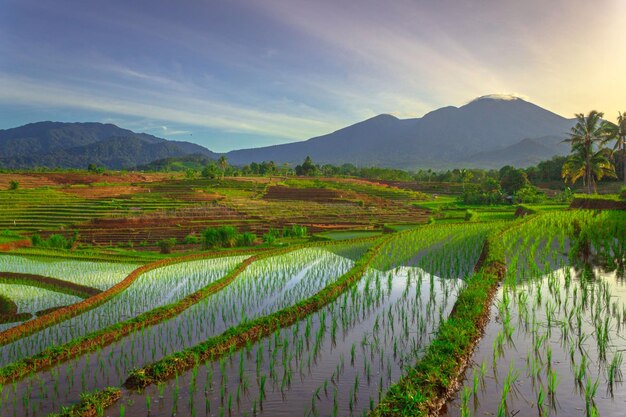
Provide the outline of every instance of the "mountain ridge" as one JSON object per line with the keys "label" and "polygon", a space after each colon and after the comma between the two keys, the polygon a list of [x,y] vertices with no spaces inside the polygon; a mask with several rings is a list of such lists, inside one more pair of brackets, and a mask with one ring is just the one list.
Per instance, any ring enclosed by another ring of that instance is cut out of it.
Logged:
{"label": "mountain ridge", "polygon": [[159,159],[195,154],[201,154],[216,159],[218,155],[201,146],[191,142],[171,141],[144,133],[137,133],[114,125],[94,122],[78,123],[54,122],[47,121],[31,123],[17,128],[0,130],[0,166],[8,168],[58,167],[73,168],[86,168],[90,163],[113,169],[127,169]]}
{"label": "mountain ridge", "polygon": [[237,150],[219,154],[194,143],[168,140],[144,133],[138,133],[110,124],[91,122],[86,123],[38,122],[11,129],[0,130],[0,166],[8,168],[56,167],[85,168],[90,162],[112,169],[130,169],[159,160],[197,154],[213,159],[225,154],[231,164],[241,166],[252,162],[273,161],[278,164],[299,164],[309,155],[315,163],[339,165],[349,163],[359,166],[375,166],[406,169],[482,166],[488,168],[494,168],[504,165],[528,166],[553,156],[565,154],[568,149],[560,143],[575,122],[518,97],[507,95],[487,95],[475,99],[459,107],[447,106],[432,111],[419,118],[400,119],[390,114],[381,114],[329,133],[298,142]]}
{"label": "mountain ridge", "polygon": [[[317,163],[373,165],[407,169],[430,168],[468,164],[467,156],[505,148],[526,139],[538,138],[551,136],[564,138],[574,122],[520,98],[504,99],[482,96],[460,107],[448,106],[431,111],[420,118],[399,119],[389,115],[379,115],[328,134],[316,137],[300,142],[256,148],[231,151],[226,154],[232,163],[243,165],[253,161],[272,160],[277,163],[299,163],[307,154]],[[529,156],[529,163],[536,161]],[[559,154],[560,149],[554,149]]]}

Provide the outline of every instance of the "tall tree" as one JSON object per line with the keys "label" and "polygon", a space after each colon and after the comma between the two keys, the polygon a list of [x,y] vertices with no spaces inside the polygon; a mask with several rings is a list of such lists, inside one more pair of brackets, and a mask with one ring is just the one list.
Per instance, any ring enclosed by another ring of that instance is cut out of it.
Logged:
{"label": "tall tree", "polygon": [[617,123],[606,122],[606,138],[605,142],[609,142],[614,141],[613,153],[621,151],[621,158],[623,173],[623,181],[626,186],[626,113],[619,112],[617,120]]}
{"label": "tall tree", "polygon": [[227,157],[224,155],[223,155],[218,159],[218,163],[222,172],[222,179],[224,178],[225,174],[225,172],[228,166]]}
{"label": "tall tree", "polygon": [[615,176],[614,168],[609,158],[609,151],[601,145],[606,141],[607,133],[609,126],[606,122],[602,120],[603,113],[592,110],[588,115],[580,114],[576,114],[577,123],[572,129],[568,139],[564,141],[571,143],[572,147],[571,155],[568,158],[562,169],[562,176],[566,181],[569,180],[572,184],[581,178],[589,194],[596,191],[596,181],[601,179],[605,176]]}

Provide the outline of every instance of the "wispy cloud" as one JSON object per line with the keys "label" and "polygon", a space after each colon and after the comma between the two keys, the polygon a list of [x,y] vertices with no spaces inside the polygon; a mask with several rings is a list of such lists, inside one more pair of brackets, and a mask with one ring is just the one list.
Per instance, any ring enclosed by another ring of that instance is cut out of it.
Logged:
{"label": "wispy cloud", "polygon": [[55,85],[37,80],[27,79],[0,73],[0,101],[25,103],[64,107],[73,107],[123,115],[132,116],[199,126],[222,129],[228,132],[243,132],[275,136],[281,138],[292,138],[324,129],[328,130],[334,127],[322,121],[278,113],[270,113],[255,109],[236,107],[229,104],[184,97],[175,97],[157,92],[152,92],[146,100],[139,100],[128,98],[121,99],[92,92],[83,91],[64,85]]}
{"label": "wispy cloud", "polygon": [[243,134],[250,144],[299,140],[323,134],[383,112],[402,117],[415,117],[445,105],[463,105],[475,97],[498,92],[515,92],[564,116],[594,107],[608,113],[624,110],[626,55],[622,53],[623,29],[626,25],[626,0],[597,0],[592,14],[584,0],[482,0],[408,0],[384,1],[282,0],[174,3],[158,0],[149,3],[114,0],[99,2],[7,0],[0,16],[0,120],[11,120],[15,105],[32,109],[33,121],[44,115],[86,112],[99,120],[115,120],[130,128],[163,135],[182,136],[200,131],[219,139],[225,137],[233,142],[219,147],[240,148]]}

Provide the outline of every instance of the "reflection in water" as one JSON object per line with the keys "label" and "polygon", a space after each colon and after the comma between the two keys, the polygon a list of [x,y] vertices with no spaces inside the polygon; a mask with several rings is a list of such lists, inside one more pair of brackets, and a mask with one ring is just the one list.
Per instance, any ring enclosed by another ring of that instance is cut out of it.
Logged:
{"label": "reflection in water", "polygon": [[626,302],[626,286],[615,270],[611,272],[585,261],[582,266],[561,268],[543,277],[520,285],[501,288],[491,312],[493,318],[473,357],[474,366],[466,372],[464,387],[448,405],[448,416],[516,415],[611,416],[623,416],[626,393],[621,380],[626,371],[622,352],[625,346]]}
{"label": "reflection in water", "polygon": [[[390,385],[399,379],[407,366],[411,366],[429,344],[440,321],[448,315],[463,284],[461,279],[441,279],[418,268],[402,267],[391,271],[370,270],[358,285],[325,308],[302,321],[219,361],[204,363],[174,380],[155,387],[148,387],[144,393],[127,393],[117,407],[124,407],[126,416],[146,416],[150,405],[150,416],[190,415],[275,416],[359,416],[365,414],[378,403]],[[113,409],[110,414],[117,415],[119,409]]]}

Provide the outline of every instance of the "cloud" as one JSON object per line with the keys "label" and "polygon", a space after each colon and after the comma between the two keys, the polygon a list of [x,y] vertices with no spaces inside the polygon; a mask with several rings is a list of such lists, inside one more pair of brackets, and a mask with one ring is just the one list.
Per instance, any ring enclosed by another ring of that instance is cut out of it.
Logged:
{"label": "cloud", "polygon": [[35,79],[28,79],[7,74],[0,73],[0,102],[75,108],[172,122],[183,125],[191,125],[219,129],[229,132],[239,132],[274,136],[280,138],[294,138],[333,128],[327,122],[275,112],[265,112],[258,109],[238,107],[231,104],[186,97],[172,96],[166,93],[152,92],[142,99],[124,98],[105,96],[102,92],[84,91],[78,88],[50,83]]}
{"label": "cloud", "polygon": [[170,136],[187,135],[191,135],[193,131],[185,130],[176,130],[170,129],[166,126],[161,126],[162,134],[165,136]]}

